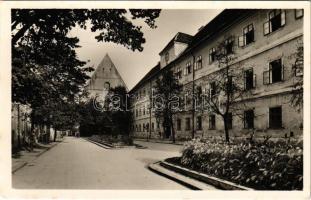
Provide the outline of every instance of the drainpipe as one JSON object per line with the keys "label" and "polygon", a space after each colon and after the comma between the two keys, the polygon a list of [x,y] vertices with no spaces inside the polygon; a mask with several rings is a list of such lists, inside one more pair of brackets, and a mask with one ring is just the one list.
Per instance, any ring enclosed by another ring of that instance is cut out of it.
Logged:
{"label": "drainpipe", "polygon": [[195,72],[194,68],[195,64],[195,57],[191,52],[191,55],[193,59],[192,70],[193,74],[192,79],[192,139],[194,138],[195,134],[194,117],[195,119],[195,100],[194,96],[195,88]]}

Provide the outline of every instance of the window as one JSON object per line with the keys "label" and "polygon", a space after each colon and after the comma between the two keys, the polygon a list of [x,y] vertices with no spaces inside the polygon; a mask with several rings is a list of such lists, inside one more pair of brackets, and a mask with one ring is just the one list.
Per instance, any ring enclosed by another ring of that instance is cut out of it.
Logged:
{"label": "window", "polygon": [[214,97],[212,96],[216,95],[216,83],[215,82],[211,82],[210,85],[210,97]]}
{"label": "window", "polygon": [[151,131],[154,131],[154,123],[152,121],[151,127]]}
{"label": "window", "polygon": [[278,107],[269,108],[269,128],[275,129],[279,129],[282,128],[282,107],[280,106]]}
{"label": "window", "polygon": [[138,125],[136,125],[136,132],[138,132]]}
{"label": "window", "polygon": [[200,116],[198,116],[196,120],[196,129],[198,130],[202,130],[202,117]]}
{"label": "window", "polygon": [[214,130],[216,127],[215,115],[210,115],[209,118],[209,129]]}
{"label": "window", "polygon": [[149,123],[147,123],[146,126],[146,131],[149,132]]}
{"label": "window", "polygon": [[282,60],[280,58],[269,63],[269,70],[263,72],[263,78],[264,84],[269,84],[279,82],[284,80],[284,68],[282,64]]}
{"label": "window", "polygon": [[215,61],[216,59],[216,48],[212,48],[211,50],[210,48],[209,55],[209,62],[211,63]]}
{"label": "window", "polygon": [[161,128],[160,127],[160,123],[158,121],[157,123],[157,129]]}
{"label": "window", "polygon": [[139,124],[139,132],[141,132],[141,124]]}
{"label": "window", "polygon": [[226,55],[231,54],[233,53],[233,49],[234,41],[232,37],[231,37],[225,40],[225,54],[228,54]]}
{"label": "window", "polygon": [[269,13],[269,19],[268,21],[264,23],[264,35],[266,35],[277,30],[285,25],[286,21],[286,15],[284,10],[281,10],[277,9],[279,10],[274,10]]}
{"label": "window", "polygon": [[304,14],[304,10],[302,9],[295,9],[295,19],[297,19],[302,18]]}
{"label": "window", "polygon": [[254,29],[253,24],[251,24],[243,28],[243,35],[241,36],[239,36],[238,41],[240,47],[242,47],[251,43],[254,42]]}
{"label": "window", "polygon": [[145,112],[145,106],[143,109],[143,115],[147,114]]}
{"label": "window", "polygon": [[244,88],[245,90],[249,90],[252,89],[256,87],[256,75],[253,74],[253,69],[248,69],[250,70],[245,70],[244,73]]}
{"label": "window", "polygon": [[303,61],[301,60],[297,60],[293,66],[293,69],[296,77],[303,76]]}
{"label": "window", "polygon": [[110,83],[109,82],[105,82],[104,84],[104,88],[107,92],[110,88]]}
{"label": "window", "polygon": [[244,111],[244,128],[249,129],[255,128],[254,127],[254,110],[246,110],[248,111]]}
{"label": "window", "polygon": [[184,75],[187,75],[191,73],[191,62],[189,62],[186,64],[186,68],[184,70]]}
{"label": "window", "polygon": [[181,119],[177,119],[177,130],[180,131],[181,129]]}
{"label": "window", "polygon": [[169,59],[169,53],[167,52],[165,53],[165,57],[166,65],[168,63]]}
{"label": "window", "polygon": [[226,122],[228,129],[232,129],[232,113],[228,113],[227,116],[227,122]]}
{"label": "window", "polygon": [[138,110],[136,108],[135,112],[137,118],[138,116]]}
{"label": "window", "polygon": [[182,72],[180,68],[179,66],[176,70],[175,76],[176,74],[177,79],[181,79],[182,77]]}
{"label": "window", "polygon": [[190,130],[190,118],[186,118],[186,126],[185,130]]}
{"label": "window", "polygon": [[202,68],[202,56],[198,56],[196,60],[196,64],[194,70],[198,70]]}
{"label": "window", "polygon": [[143,124],[143,133],[145,131],[146,127],[144,123]]}

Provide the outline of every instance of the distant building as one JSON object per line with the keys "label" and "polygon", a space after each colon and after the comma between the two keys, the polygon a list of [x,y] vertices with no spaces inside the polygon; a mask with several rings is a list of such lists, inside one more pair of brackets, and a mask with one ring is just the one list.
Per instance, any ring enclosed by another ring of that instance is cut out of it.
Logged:
{"label": "distant building", "polygon": [[122,86],[126,88],[127,88],[115,65],[114,64],[108,54],[107,53],[100,63],[95,69],[88,83],[87,84],[86,89],[89,93],[89,97],[93,97],[97,96],[101,97],[111,88],[113,88],[117,86]]}
{"label": "distant building", "polygon": [[[255,137],[261,137],[269,135],[276,137],[283,137],[291,135],[298,137],[302,136],[303,115],[290,105],[290,101],[293,82],[302,73],[293,73],[293,66],[295,62],[295,54],[297,50],[297,44],[303,42],[303,9],[229,9],[223,11],[205,26],[201,28],[193,37],[179,32],[165,47],[160,53],[160,59],[159,64],[152,68],[140,82],[129,93],[136,97],[131,104],[134,116],[133,135],[137,137],[170,138],[169,134],[164,134],[163,126],[156,119],[150,105],[151,90],[154,86],[157,78],[161,76],[162,70],[172,70],[182,85],[184,94],[192,94],[193,86],[200,87],[203,92],[207,93],[211,91],[212,85],[207,78],[219,70],[215,57],[216,48],[219,43],[225,41],[233,48],[236,58],[235,62],[229,66],[233,69],[238,66],[243,67],[245,90],[250,90],[252,95],[247,100],[247,108],[241,113],[241,117],[230,117],[230,136],[246,136],[255,129]],[[207,111],[195,112],[194,117],[190,111],[183,111],[175,115],[174,123],[177,139],[191,138],[193,130],[196,136],[204,137],[215,136],[223,136],[224,125],[219,116]]]}

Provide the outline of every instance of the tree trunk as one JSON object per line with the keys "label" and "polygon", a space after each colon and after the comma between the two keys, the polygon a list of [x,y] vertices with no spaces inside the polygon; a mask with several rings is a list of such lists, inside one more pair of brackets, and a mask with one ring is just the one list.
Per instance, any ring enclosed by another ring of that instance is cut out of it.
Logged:
{"label": "tree trunk", "polygon": [[229,142],[229,132],[227,122],[227,117],[225,117],[227,116],[223,117],[224,127],[225,135],[225,139],[228,144]]}
{"label": "tree trunk", "polygon": [[173,123],[173,119],[171,118],[170,117],[170,122],[172,137],[172,142],[175,143],[175,131]]}
{"label": "tree trunk", "polygon": [[57,134],[57,130],[55,128],[54,138],[54,142],[56,142]]}

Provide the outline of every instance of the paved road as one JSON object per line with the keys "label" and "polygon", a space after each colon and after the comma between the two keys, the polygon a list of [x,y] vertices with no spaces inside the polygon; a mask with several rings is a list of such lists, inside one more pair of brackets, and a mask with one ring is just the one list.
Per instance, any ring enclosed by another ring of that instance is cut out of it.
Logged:
{"label": "paved road", "polygon": [[147,149],[142,149],[128,148],[111,150],[100,147],[81,138],[67,137],[64,141],[39,157],[32,163],[19,170],[12,175],[13,188],[56,189],[160,189],[177,190],[188,189],[183,186],[168,179],[158,175],[150,171],[146,168],[147,164],[169,157],[178,155],[181,146],[174,146],[167,144],[155,144],[143,142],[138,143],[150,147]]}

